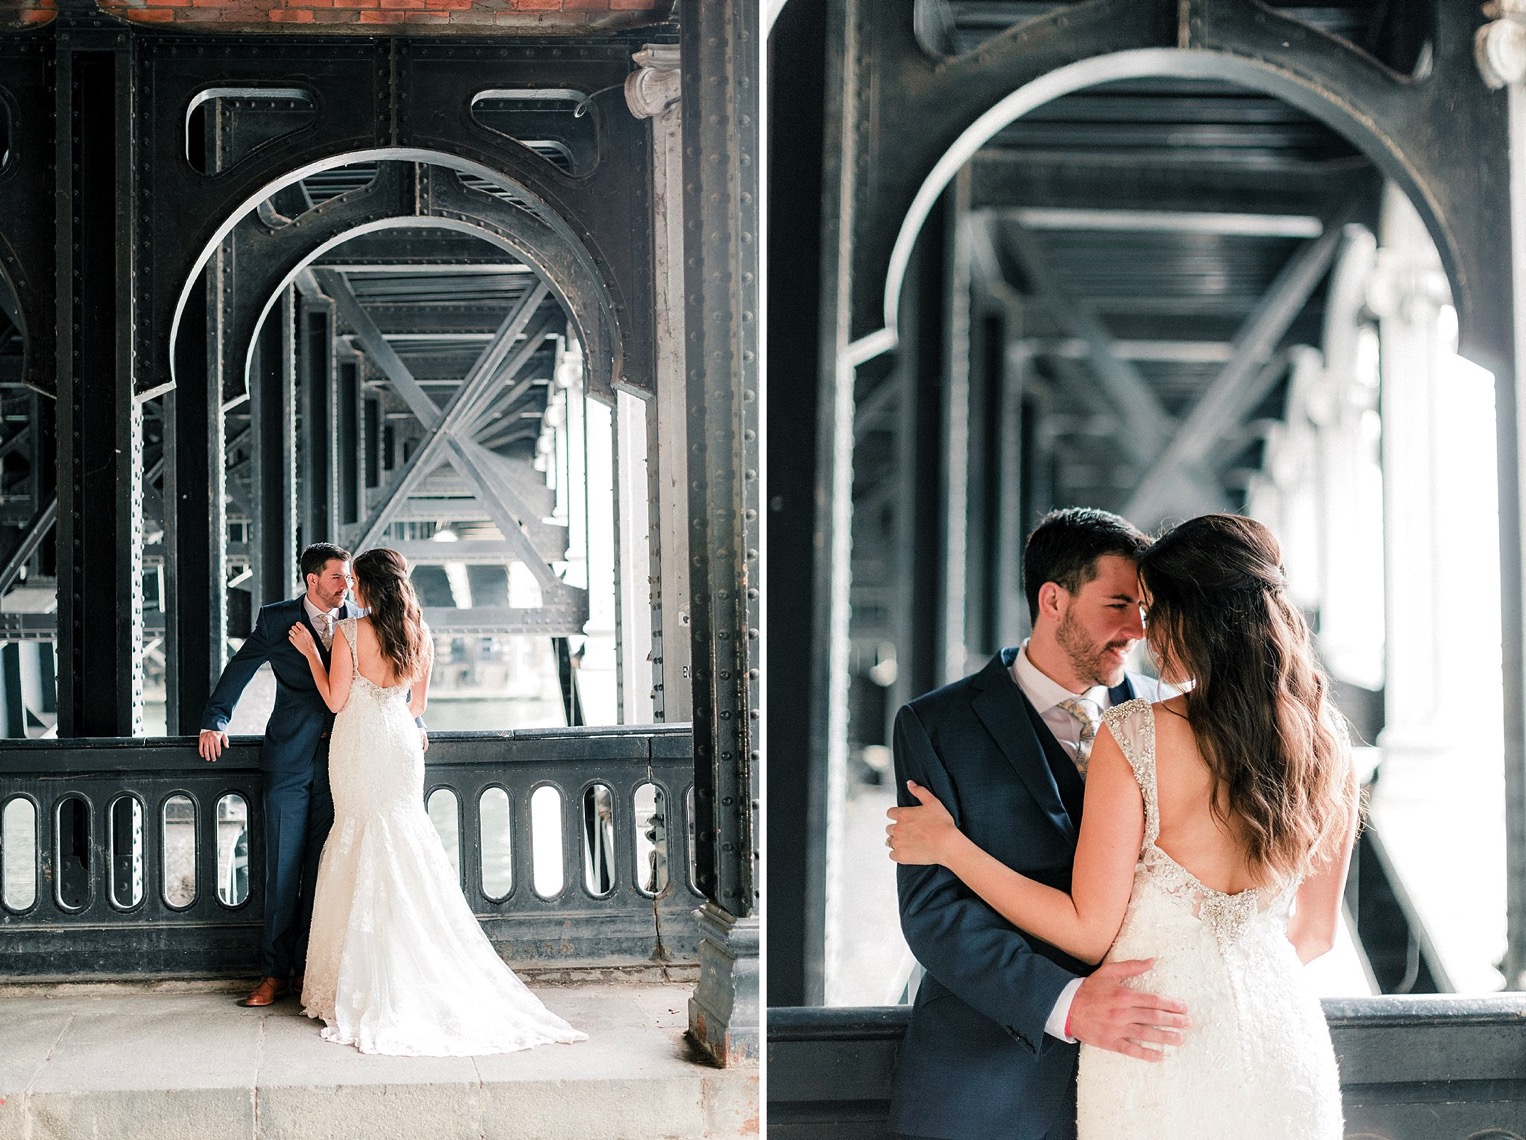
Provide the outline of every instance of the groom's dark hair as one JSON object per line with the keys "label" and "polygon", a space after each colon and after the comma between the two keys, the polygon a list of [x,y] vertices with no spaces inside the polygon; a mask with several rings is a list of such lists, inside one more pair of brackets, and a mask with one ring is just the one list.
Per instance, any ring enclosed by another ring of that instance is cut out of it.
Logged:
{"label": "groom's dark hair", "polygon": [[1036,620],[1039,610],[1039,593],[1045,582],[1054,582],[1072,595],[1097,576],[1097,559],[1114,554],[1134,561],[1149,547],[1151,540],[1125,519],[1113,513],[1093,508],[1063,508],[1047,513],[1028,536],[1023,557],[1023,583],[1032,621]]}
{"label": "groom's dark hair", "polygon": [[352,553],[332,543],[320,542],[309,545],[301,552],[299,563],[303,582],[305,587],[307,576],[311,574],[321,574],[329,561],[337,559],[347,562],[352,560]]}

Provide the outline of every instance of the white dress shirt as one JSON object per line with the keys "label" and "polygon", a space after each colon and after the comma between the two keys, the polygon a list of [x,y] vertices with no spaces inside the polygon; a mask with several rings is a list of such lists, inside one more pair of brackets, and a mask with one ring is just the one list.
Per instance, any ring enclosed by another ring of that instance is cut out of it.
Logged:
{"label": "white dress shirt", "polygon": [[[1070,757],[1074,760],[1082,727],[1076,718],[1058,705],[1062,701],[1078,698],[1092,700],[1104,713],[1111,705],[1108,687],[1098,685],[1079,692],[1072,692],[1042,672],[1028,658],[1026,640],[1013,660],[1011,674],[1018,687],[1033,705],[1041,718]],[[1045,1024],[1045,1033],[1073,1044],[1077,1040],[1065,1032],[1073,999],[1083,980],[1078,978],[1069,982],[1059,996]]]}
{"label": "white dress shirt", "polygon": [[302,601],[304,609],[314,629],[320,629],[317,619],[320,614],[326,614],[328,618],[328,624],[331,641],[337,633],[337,623],[344,604],[342,600],[339,606],[332,610],[325,611],[316,606],[309,596],[304,594]]}

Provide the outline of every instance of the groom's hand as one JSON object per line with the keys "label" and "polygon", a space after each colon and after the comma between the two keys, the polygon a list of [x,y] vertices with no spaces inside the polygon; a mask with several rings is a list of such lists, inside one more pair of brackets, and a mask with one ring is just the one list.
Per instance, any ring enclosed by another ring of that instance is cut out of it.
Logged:
{"label": "groom's hand", "polygon": [[198,739],[198,752],[204,760],[211,762],[218,759],[222,751],[228,744],[228,735],[224,732],[213,730],[201,730]]}
{"label": "groom's hand", "polygon": [[1071,1006],[1068,1025],[1069,1034],[1084,1043],[1147,1061],[1159,1061],[1165,1056],[1159,1046],[1180,1044],[1189,1025],[1186,1004],[1177,1000],[1139,991],[1122,983],[1124,979],[1142,974],[1153,965],[1153,959],[1109,963],[1101,966],[1080,984]]}

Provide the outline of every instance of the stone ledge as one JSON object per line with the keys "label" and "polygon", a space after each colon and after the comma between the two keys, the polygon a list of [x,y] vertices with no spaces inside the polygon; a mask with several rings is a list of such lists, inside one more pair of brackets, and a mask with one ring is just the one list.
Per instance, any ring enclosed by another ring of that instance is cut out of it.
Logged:
{"label": "stone ledge", "polygon": [[152,989],[0,988],[0,1136],[42,1140],[90,1136],[102,1140],[237,1140],[342,1140],[383,1135],[389,1140],[509,1140],[641,1140],[758,1136],[758,1069],[716,1069],[695,1058],[684,1036],[687,986],[607,983],[535,987],[547,1005],[590,1035],[587,1042],[477,1058],[404,1058],[367,1056],[323,1041],[290,999],[264,1010],[242,1010],[226,986],[214,992],[167,991],[162,982]]}

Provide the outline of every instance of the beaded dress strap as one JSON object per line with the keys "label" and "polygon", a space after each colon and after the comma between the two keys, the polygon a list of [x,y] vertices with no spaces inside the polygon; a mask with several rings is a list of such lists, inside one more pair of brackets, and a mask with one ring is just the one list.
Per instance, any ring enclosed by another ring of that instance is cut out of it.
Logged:
{"label": "beaded dress strap", "polygon": [[1142,794],[1145,815],[1144,846],[1152,845],[1159,836],[1160,825],[1156,779],[1155,724],[1150,702],[1142,698],[1135,698],[1109,709],[1104,715],[1104,722],[1111,730],[1130,765]]}
{"label": "beaded dress strap", "polygon": [[352,679],[358,675],[358,667],[357,618],[352,617],[341,619],[338,623],[339,627],[343,630],[351,649],[352,665]]}

